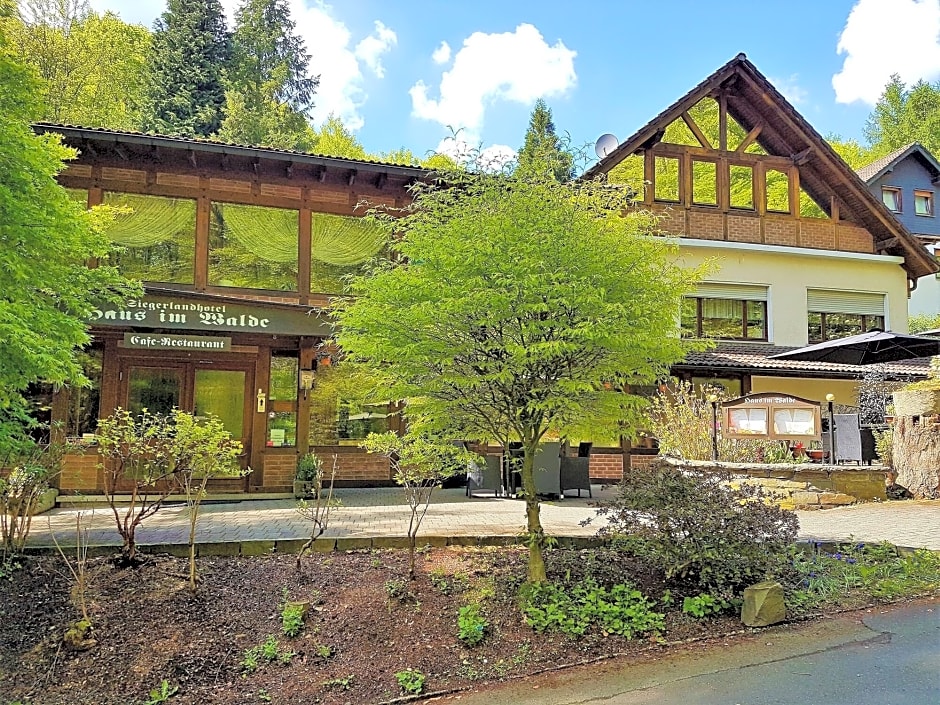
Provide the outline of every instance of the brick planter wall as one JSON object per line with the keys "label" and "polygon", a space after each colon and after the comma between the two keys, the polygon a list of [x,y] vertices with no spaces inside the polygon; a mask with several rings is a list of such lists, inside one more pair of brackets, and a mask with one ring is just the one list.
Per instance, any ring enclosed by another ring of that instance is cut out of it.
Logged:
{"label": "brick planter wall", "polygon": [[68,454],[63,457],[61,473],[58,480],[58,487],[63,494],[95,493],[102,491],[103,483],[98,467],[100,460],[99,456],[95,448],[91,448],[85,454]]}
{"label": "brick planter wall", "polygon": [[590,456],[589,474],[592,481],[609,482],[619,482],[623,476],[623,454],[608,454],[596,452],[592,452]]}

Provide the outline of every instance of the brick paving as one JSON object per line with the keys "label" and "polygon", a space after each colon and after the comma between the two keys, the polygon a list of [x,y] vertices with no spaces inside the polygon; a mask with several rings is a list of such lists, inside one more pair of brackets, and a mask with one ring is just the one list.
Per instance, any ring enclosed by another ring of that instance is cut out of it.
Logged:
{"label": "brick paving", "polygon": [[[800,539],[830,541],[853,538],[865,542],[888,541],[902,547],[940,549],[940,501],[870,503],[815,512],[797,512],[801,523]],[[203,506],[197,530],[198,544],[288,541],[307,538],[310,524],[297,513],[293,499],[208,503]],[[454,539],[460,537],[519,537],[525,524],[524,503],[519,500],[487,496],[465,497],[463,489],[436,490],[420,531],[419,539]],[[377,489],[338,489],[335,496],[343,503],[332,510],[330,525],[324,537],[333,539],[394,540],[405,536],[410,512],[400,489],[385,488]],[[105,505],[89,508],[58,508],[35,518],[28,544],[37,547],[53,546],[52,533],[64,545],[74,544],[76,513],[82,512],[92,546],[121,545],[110,508]],[[596,518],[594,506],[598,499],[612,496],[614,489],[594,486],[594,499],[572,497],[542,503],[541,518],[547,533],[552,536],[590,538],[598,525],[581,526],[583,519]],[[188,513],[184,504],[169,504],[143,522],[136,535],[139,545],[185,545],[188,541]]]}

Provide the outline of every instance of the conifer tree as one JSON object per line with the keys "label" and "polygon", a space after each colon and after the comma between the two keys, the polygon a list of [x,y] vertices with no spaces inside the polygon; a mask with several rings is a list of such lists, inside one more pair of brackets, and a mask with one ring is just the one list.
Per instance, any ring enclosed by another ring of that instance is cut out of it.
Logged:
{"label": "conifer tree", "polygon": [[166,134],[207,137],[218,131],[222,122],[225,103],[225,73],[231,54],[231,41],[220,0],[168,0],[168,8],[155,23],[149,63],[148,98],[142,122],[145,130]]}
{"label": "conifer tree", "polygon": [[518,169],[522,175],[531,175],[540,174],[552,177],[559,182],[564,183],[573,177],[573,155],[563,147],[562,142],[556,133],[551,111],[543,99],[538,99],[534,107],[526,134],[524,144],[518,155]]}

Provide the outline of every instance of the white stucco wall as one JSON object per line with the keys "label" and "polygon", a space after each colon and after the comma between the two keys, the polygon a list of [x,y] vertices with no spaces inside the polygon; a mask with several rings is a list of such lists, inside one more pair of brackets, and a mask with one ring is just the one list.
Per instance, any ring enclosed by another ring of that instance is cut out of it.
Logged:
{"label": "white stucco wall", "polygon": [[680,247],[680,262],[687,266],[697,266],[709,259],[715,260],[715,270],[705,278],[709,281],[756,284],[768,286],[768,341],[778,345],[802,346],[807,344],[807,288],[886,294],[886,329],[906,333],[908,329],[908,306],[906,274],[900,257],[773,246],[681,239],[677,240]]}

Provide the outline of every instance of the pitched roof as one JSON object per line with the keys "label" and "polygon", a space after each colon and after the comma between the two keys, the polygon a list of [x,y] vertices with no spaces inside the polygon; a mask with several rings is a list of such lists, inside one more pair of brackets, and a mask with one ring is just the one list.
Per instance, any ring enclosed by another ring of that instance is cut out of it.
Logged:
{"label": "pitched roof", "polygon": [[[791,376],[859,379],[872,367],[822,362],[772,359],[768,356],[789,351],[796,348],[769,344],[743,343],[721,341],[711,350],[688,353],[683,362],[676,364],[677,368],[699,368],[720,369],[773,376]],[[888,378],[905,380],[926,377],[930,369],[930,357],[887,363],[880,366]]]}
{"label": "pitched roof", "polygon": [[161,147],[227,154],[231,156],[241,156],[299,163],[307,163],[326,167],[363,168],[411,178],[421,178],[426,176],[429,170],[425,168],[364,159],[351,159],[291,150],[235,144],[211,139],[160,135],[137,132],[39,122],[33,124],[33,129],[39,133],[55,132],[69,138],[105,142],[139,144],[154,147]]}
{"label": "pitched roof", "polygon": [[800,183],[804,190],[820,204],[827,204],[833,195],[843,204],[842,213],[855,219],[871,233],[879,249],[902,257],[909,277],[915,279],[938,271],[938,265],[920,242],[891,213],[882,202],[870,193],[865,184],[808,122],[804,119],[742,53],[720,68],[627,139],[609,154],[585,172],[584,177],[589,178],[608,172],[625,158],[658,142],[666,127],[701,100],[724,89],[728,112],[747,132],[762,124],[757,140],[769,154],[790,155],[800,163]]}
{"label": "pitched roof", "polygon": [[928,150],[918,143],[914,142],[904,146],[877,160],[856,170],[859,177],[870,184],[895,166],[899,162],[912,155],[919,159],[932,174],[933,179],[940,177],[940,163]]}

